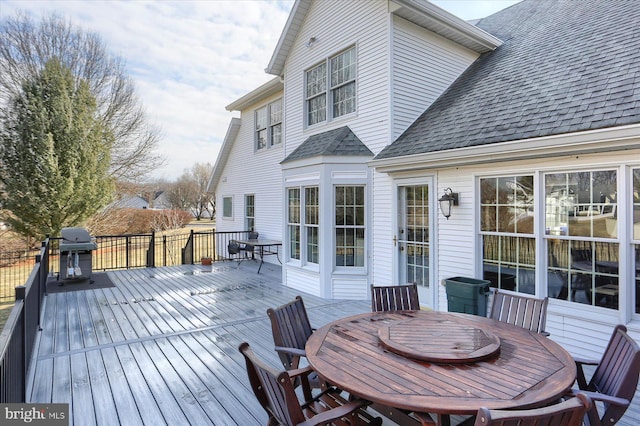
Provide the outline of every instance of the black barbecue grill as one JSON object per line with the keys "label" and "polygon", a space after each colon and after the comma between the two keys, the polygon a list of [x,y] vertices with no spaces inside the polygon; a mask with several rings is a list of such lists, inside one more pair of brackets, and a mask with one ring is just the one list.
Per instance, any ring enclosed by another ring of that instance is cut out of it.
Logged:
{"label": "black barbecue grill", "polygon": [[82,228],[62,228],[61,233],[62,239],[59,244],[60,256],[60,270],[59,277],[62,281],[85,280],[90,278],[92,271],[92,251],[97,249],[97,245],[86,229]]}

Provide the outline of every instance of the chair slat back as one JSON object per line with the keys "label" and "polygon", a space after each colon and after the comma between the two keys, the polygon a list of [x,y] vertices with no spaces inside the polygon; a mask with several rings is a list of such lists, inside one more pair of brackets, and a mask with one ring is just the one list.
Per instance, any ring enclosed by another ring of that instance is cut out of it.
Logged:
{"label": "chair slat back", "polygon": [[[304,350],[307,341],[313,332],[302,297],[297,295],[293,301],[276,308],[268,308],[267,314],[271,322],[274,345],[279,346]],[[294,357],[285,353],[278,353],[285,369],[297,368],[297,361],[294,365]]]}
{"label": "chair slat back", "polygon": [[532,331],[540,333],[545,331],[547,311],[548,298],[542,299],[506,293],[496,290],[494,293],[492,306],[490,317],[496,320],[519,326]]}
{"label": "chair slat back", "polygon": [[245,359],[248,377],[253,391],[257,399],[266,411],[281,424],[286,425],[296,425],[306,420],[304,415],[290,378],[287,372],[281,372],[266,364],[255,355],[248,343],[244,342],[238,347]]}
{"label": "chair slat back", "polygon": [[[622,325],[617,325],[614,330],[603,356],[590,381],[588,389],[612,396],[623,398],[631,401],[635,393],[640,373],[640,347],[627,333],[626,327]],[[621,418],[628,406],[609,404],[602,415],[602,419],[606,419],[606,424],[613,424]]]}
{"label": "chair slat back", "polygon": [[581,426],[586,412],[592,405],[591,401],[584,393],[578,393],[576,397],[554,405],[535,409],[523,410],[490,410],[486,408],[480,408],[476,417],[475,426],[546,426]]}
{"label": "chair slat back", "polygon": [[419,310],[420,307],[416,282],[407,285],[387,286],[377,286],[371,285],[371,300],[372,312],[402,310]]}

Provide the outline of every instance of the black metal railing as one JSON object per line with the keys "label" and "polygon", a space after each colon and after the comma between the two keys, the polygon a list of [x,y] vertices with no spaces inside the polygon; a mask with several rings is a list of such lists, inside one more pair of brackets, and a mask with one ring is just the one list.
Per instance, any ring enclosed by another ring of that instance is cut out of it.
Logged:
{"label": "black metal railing", "polygon": [[35,260],[35,264],[24,286],[18,286],[15,290],[15,304],[11,311],[0,336],[0,403],[18,403],[26,401],[26,379],[37,333],[40,329],[41,310],[48,272],[48,261],[49,243],[47,239]]}
{"label": "black metal railing", "polygon": [[[133,234],[114,236],[95,236],[98,248],[92,252],[92,271],[101,271],[200,263],[204,259],[209,259],[213,262],[228,260],[239,255],[229,255],[227,248],[230,240],[246,239],[249,235],[249,231],[217,232],[213,229],[209,231],[194,231],[177,234],[159,235],[153,232],[148,234]],[[23,252],[2,256],[6,261],[0,265],[0,302],[12,302],[15,298],[15,287],[24,283],[35,265],[36,252],[30,251],[31,255],[27,256]],[[48,250],[46,254],[46,266],[44,271],[54,276],[60,272],[59,237],[48,238]]]}
{"label": "black metal railing", "polygon": [[[26,401],[26,380],[35,340],[40,327],[42,305],[48,277],[59,271],[59,238],[46,238],[38,254],[34,256],[34,265],[24,285],[15,287],[15,303],[0,335],[0,403],[17,403]],[[99,247],[92,259],[94,269],[120,269],[172,264],[176,250],[168,249],[179,244],[183,247],[178,251],[183,264],[193,264],[195,259],[208,257],[213,261],[221,261],[242,256],[229,254],[227,248],[230,241],[248,238],[248,231],[226,232],[213,232],[193,232],[180,236],[163,236],[160,242],[153,233],[149,235],[106,236],[96,237]]]}

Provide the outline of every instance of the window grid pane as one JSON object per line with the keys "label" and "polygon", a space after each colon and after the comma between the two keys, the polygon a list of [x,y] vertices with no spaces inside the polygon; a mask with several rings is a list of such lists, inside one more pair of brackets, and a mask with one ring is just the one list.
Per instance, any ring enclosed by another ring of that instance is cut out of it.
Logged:
{"label": "window grid pane", "polygon": [[336,212],[335,221],[336,225],[335,232],[335,239],[336,243],[335,252],[336,266],[359,267],[364,267],[365,242],[364,201],[365,197],[364,186],[337,186],[335,189],[335,204]]}
{"label": "window grid pane", "polygon": [[617,174],[615,170],[604,171],[548,174],[545,177],[545,231],[547,235],[558,235],[594,238],[617,238]]}
{"label": "window grid pane", "polygon": [[309,98],[313,97],[318,94],[326,91],[326,65],[324,63],[308,71],[306,76],[307,78],[306,97]]}
{"label": "window grid pane", "polygon": [[245,195],[245,230],[250,231],[255,231],[255,199],[254,195]]}
{"label": "window grid pane", "polygon": [[289,249],[290,257],[293,259],[300,259],[300,188],[290,188],[288,191],[288,217]]}
{"label": "window grid pane", "polygon": [[324,94],[308,100],[308,124],[311,125],[321,122],[326,121],[326,95]]}
{"label": "window grid pane", "polygon": [[319,233],[319,191],[318,187],[307,187],[305,190],[305,211],[304,224],[306,231],[306,258],[309,263],[319,263],[319,241],[318,237]]}

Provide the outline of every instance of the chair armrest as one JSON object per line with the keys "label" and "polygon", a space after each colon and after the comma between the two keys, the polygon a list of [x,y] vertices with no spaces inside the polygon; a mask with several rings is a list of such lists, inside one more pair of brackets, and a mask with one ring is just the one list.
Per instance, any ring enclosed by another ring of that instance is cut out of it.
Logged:
{"label": "chair armrest", "polygon": [[310,419],[304,422],[298,424],[298,426],[311,426],[327,424],[334,420],[347,416],[353,412],[358,410],[365,406],[367,402],[360,400],[356,400],[330,410],[319,413]]}
{"label": "chair armrest", "polygon": [[291,348],[287,347],[275,346],[275,351],[280,353],[280,352],[296,356],[302,356],[302,357],[306,356],[306,353],[304,349]]}
{"label": "chair armrest", "polygon": [[291,378],[295,378],[299,376],[305,375],[307,376],[310,374],[314,372],[314,371],[310,366],[306,366],[304,367],[288,370],[287,371],[287,372]]}
{"label": "chair armrest", "polygon": [[624,398],[616,397],[596,392],[588,391],[581,390],[581,392],[588,396],[592,401],[601,401],[607,404],[611,404],[619,406],[625,407],[630,405],[630,400]]}

